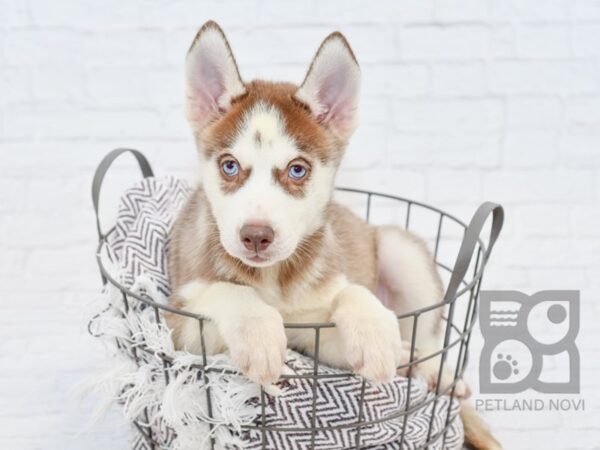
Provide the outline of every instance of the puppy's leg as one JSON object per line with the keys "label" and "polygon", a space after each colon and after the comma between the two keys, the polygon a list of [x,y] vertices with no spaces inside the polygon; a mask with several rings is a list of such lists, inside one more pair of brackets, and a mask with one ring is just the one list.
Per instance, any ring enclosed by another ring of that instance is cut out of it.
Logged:
{"label": "puppy's leg", "polygon": [[[443,298],[443,285],[431,254],[422,240],[410,233],[398,227],[386,226],[377,228],[378,238],[378,269],[379,274],[378,293],[384,304],[399,314],[405,314],[441,302]],[[421,314],[418,319],[415,338],[416,347],[419,351],[419,357],[425,357],[441,350],[443,342],[442,337],[442,308],[435,309]],[[432,389],[436,387],[441,360],[439,355],[419,363],[416,371],[425,378]],[[445,390],[454,379],[454,370],[446,361],[442,374],[440,390]],[[404,340],[411,340],[413,331],[413,319],[409,318],[399,321]],[[455,396],[460,397],[469,396],[468,386],[461,379],[455,387]]]}
{"label": "puppy's leg", "polygon": [[397,366],[402,363],[403,353],[398,322],[394,313],[383,306],[379,300],[365,287],[358,285],[350,284],[341,290],[334,299],[334,309],[332,315],[332,321],[336,323],[336,331],[335,336],[341,341],[336,345],[327,345],[328,349],[341,348],[347,365],[356,372],[368,379],[377,382],[388,382],[395,376]]}
{"label": "puppy's leg", "polygon": [[[189,312],[202,315],[211,319],[204,327],[206,349],[209,354],[228,350],[233,363],[250,379],[260,384],[267,385],[277,381],[280,375],[284,360],[287,342],[282,319],[277,310],[263,302],[252,287],[223,282],[209,283],[194,281],[183,286],[175,295],[180,307]],[[194,353],[201,353],[199,320],[177,315],[169,315],[167,321],[172,328],[175,343],[178,348],[185,348]]]}

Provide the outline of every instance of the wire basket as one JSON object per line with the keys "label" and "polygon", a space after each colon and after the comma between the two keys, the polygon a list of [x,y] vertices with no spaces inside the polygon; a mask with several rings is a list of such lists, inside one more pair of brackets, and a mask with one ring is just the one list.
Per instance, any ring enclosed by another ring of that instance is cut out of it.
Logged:
{"label": "wire basket", "polygon": [[[404,430],[410,416],[427,402],[433,405],[425,443],[417,448],[425,449],[441,439],[443,449],[448,430],[456,416],[451,417],[450,408],[455,401],[453,397],[457,382],[462,379],[467,365],[470,339],[477,315],[477,307],[483,274],[493,246],[501,230],[503,222],[502,206],[487,202],[478,208],[468,225],[454,216],[434,207],[415,201],[392,195],[348,188],[338,188],[336,193],[350,200],[345,203],[357,211],[361,210],[367,222],[393,222],[415,232],[427,240],[431,247],[437,265],[445,283],[445,293],[436,304],[398,316],[398,322],[409,321],[412,332],[409,362],[397,368],[408,370],[407,392],[411,392],[412,373],[414,366],[430,358],[439,357],[438,384],[433,395],[423,402],[411,404],[410,395],[404,407],[382,418],[370,420],[364,416],[367,381],[350,372],[335,376],[360,378],[360,396],[356,420],[344,427],[352,428],[354,440],[352,448],[365,448],[361,440],[361,430],[385,421],[402,421]],[[115,227],[103,233],[98,213],[100,192],[105,175],[113,161],[127,151],[135,157],[144,178],[154,176],[150,164],[139,150],[117,149],[106,156],[97,169],[93,181],[92,194],[99,238],[96,256],[104,286],[111,285],[120,291],[124,307],[128,310],[134,302],[140,302],[152,311],[156,323],[165,323],[161,313],[166,311],[197,320],[200,331],[203,364],[195,365],[199,381],[214,369],[207,366],[207,355],[204,349],[204,328],[208,318],[177,309],[155,301],[151,297],[134,292],[119,282],[106,265],[101,255]],[[311,424],[300,424],[296,427],[281,427],[269,425],[266,420],[267,394],[261,386],[259,395],[261,417],[255,425],[246,425],[244,429],[254,431],[261,436],[260,448],[269,449],[266,433],[301,433],[308,444],[302,448],[314,450],[320,433],[332,432],[332,428],[319,426],[317,422],[317,387],[332,375],[323,372],[319,360],[320,337],[322,330],[335,327],[335,323],[286,323],[285,329],[304,329],[313,334],[315,343],[312,374],[300,376],[312,382]],[[415,338],[419,324],[419,317],[442,310],[443,326],[443,344],[438,352],[428,355],[419,354],[415,346]],[[139,434],[140,448],[154,449],[165,448],[156,437],[157,432],[148,422],[148,413],[145,409],[140,418],[133,423]],[[165,370],[162,381],[168,385],[170,380],[167,369],[173,362],[171,358],[159,352],[154,352],[143,345],[137,345],[130,357],[139,363],[144,353],[160,359]],[[453,367],[454,379],[444,392],[439,388],[443,371],[448,367]],[[435,413],[445,413],[445,425],[434,434],[432,424]],[[441,411],[437,405],[442,395],[451,395],[447,411]],[[211,391],[206,389],[207,412],[212,416]],[[404,449],[405,434],[401,434],[398,448]],[[291,380],[301,375],[284,374],[281,378]],[[215,441],[211,438],[209,448],[215,449]],[[487,242],[481,236],[489,231]],[[491,224],[486,223],[491,215]]]}

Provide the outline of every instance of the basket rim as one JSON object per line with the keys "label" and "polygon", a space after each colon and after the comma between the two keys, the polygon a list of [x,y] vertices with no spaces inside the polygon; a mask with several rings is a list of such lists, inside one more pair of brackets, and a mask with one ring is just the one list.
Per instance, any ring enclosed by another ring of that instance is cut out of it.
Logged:
{"label": "basket rim", "polygon": [[[117,230],[114,225],[100,237],[95,254],[97,263],[101,274],[104,279],[124,294],[151,307],[160,309],[175,314],[203,321],[211,321],[209,317],[194,313],[165,304],[156,302],[147,297],[137,294],[117,280],[103,262],[102,253],[105,247],[109,245],[108,238]],[[463,287],[457,290],[451,299],[446,299],[443,295],[441,301],[425,307],[406,313],[396,315],[398,320],[419,316],[429,311],[451,304],[475,286],[482,276],[486,264],[485,255],[487,249],[480,235],[477,239],[479,247],[477,258],[483,257],[481,263],[477,262],[475,266],[477,271],[468,283],[463,279],[459,281]],[[367,195],[367,211],[369,211],[372,197],[384,198],[405,203],[409,209],[413,205],[424,208],[439,214],[439,224],[445,217],[463,228],[466,233],[468,225],[454,215],[428,204],[403,197],[374,191],[345,187],[335,187],[336,191]],[[283,326],[287,329],[313,329],[336,328],[335,322],[286,322]],[[452,269],[444,264],[435,261],[436,266],[452,274]],[[464,232],[461,245],[465,238]]]}
{"label": "basket rim", "polygon": [[[397,370],[409,369],[423,362],[441,355],[458,345],[463,341],[467,340],[475,324],[471,322],[462,332],[457,325],[451,322],[449,326],[455,331],[457,337],[436,351],[423,356],[416,357],[409,361],[396,367]],[[282,374],[281,379],[331,379],[338,378],[359,377],[361,376],[349,371],[343,371],[338,373],[296,374]],[[207,366],[208,363],[195,363],[188,366],[201,371],[239,375],[238,371],[219,368],[215,368]],[[136,344],[136,349],[157,356],[164,362],[168,364],[173,363],[174,358],[161,352],[156,352],[143,344]],[[448,317],[442,316],[443,322],[448,322]],[[464,369],[459,372],[462,376]]]}

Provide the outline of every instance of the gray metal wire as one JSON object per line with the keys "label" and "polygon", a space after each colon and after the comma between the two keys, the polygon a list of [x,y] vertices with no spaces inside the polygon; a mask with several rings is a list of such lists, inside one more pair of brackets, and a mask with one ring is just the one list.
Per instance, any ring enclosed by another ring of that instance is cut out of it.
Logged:
{"label": "gray metal wire", "polygon": [[[283,374],[281,379],[310,379],[312,383],[312,414],[310,426],[286,427],[269,426],[266,421],[266,393],[261,387],[260,402],[261,417],[258,424],[243,428],[258,431],[261,436],[263,449],[267,449],[267,432],[284,432],[307,433],[313,450],[318,433],[335,430],[353,428],[357,431],[354,449],[361,449],[361,431],[364,427],[402,418],[405,430],[407,421],[411,414],[433,403],[427,441],[421,448],[425,449],[441,438],[445,444],[447,432],[455,419],[450,413],[455,398],[448,402],[444,427],[437,433],[433,434],[433,420],[439,398],[444,395],[453,396],[457,384],[462,378],[468,362],[468,349],[471,333],[474,326],[482,276],[493,244],[502,226],[502,210],[498,205],[484,204],[478,211],[469,225],[454,216],[427,204],[394,195],[350,188],[339,188],[338,191],[365,196],[365,218],[368,222],[372,216],[373,199],[383,199],[404,205],[406,212],[404,222],[406,229],[410,229],[411,217],[417,210],[424,210],[438,215],[436,235],[433,254],[438,268],[451,276],[444,296],[438,303],[398,316],[398,320],[412,320],[412,334],[409,362],[397,367],[408,371],[407,391],[410,395],[404,408],[382,418],[367,420],[363,417],[365,388],[366,384],[362,379],[358,416],[355,423],[335,426],[322,427],[316,426],[317,385],[321,380],[358,376],[350,372],[333,374],[319,373],[319,355],[321,330],[335,327],[335,323],[286,323],[284,328],[312,330],[315,337],[313,370],[311,374]],[[96,256],[103,283],[110,284],[121,290],[125,309],[129,310],[129,301],[140,302],[152,308],[157,323],[163,321],[160,311],[182,315],[197,320],[200,331],[203,364],[191,366],[198,370],[199,378],[206,378],[208,373],[215,369],[207,367],[207,356],[204,341],[205,322],[211,320],[206,317],[177,309],[154,301],[148,297],[136,294],[116,280],[105,266],[101,255],[115,227],[103,234],[98,217],[99,192],[105,172],[116,157],[125,152],[133,152],[145,178],[152,175],[152,169],[140,152],[123,149],[110,154],[100,166],[94,179],[93,196],[99,239]],[[417,355],[415,344],[419,319],[423,314],[440,309],[448,313],[441,315],[445,323],[443,347],[438,351],[427,355]],[[435,395],[417,403],[411,404],[411,376],[416,365],[440,355],[438,379]],[[444,226],[448,221],[464,231],[462,244],[454,267],[450,267],[439,260],[439,249],[443,234]],[[440,390],[440,383],[449,352],[458,345],[458,356],[455,362],[454,379],[444,391]],[[142,417],[133,423],[144,438],[151,449],[159,448],[148,422],[148,411],[144,410]],[[491,235],[487,247],[479,234],[489,212],[494,214]],[[165,383],[169,383],[168,368],[173,361],[165,354],[153,354],[163,362]],[[466,311],[463,318],[455,317],[455,308],[459,299],[466,295]],[[139,364],[139,352],[153,353],[142,344],[134,347],[132,358]],[[212,414],[211,392],[207,389],[207,407],[211,418]],[[466,274],[474,255],[475,259],[472,274]],[[400,439],[400,449],[405,442],[404,433]],[[210,445],[214,449],[214,438]]]}

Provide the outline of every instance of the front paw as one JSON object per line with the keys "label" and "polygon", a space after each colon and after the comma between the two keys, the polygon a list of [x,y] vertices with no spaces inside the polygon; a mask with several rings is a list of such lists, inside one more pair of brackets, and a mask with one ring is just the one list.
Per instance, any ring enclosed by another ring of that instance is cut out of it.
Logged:
{"label": "front paw", "polygon": [[369,316],[359,315],[352,317],[346,317],[344,321],[338,325],[344,345],[346,359],[354,372],[373,382],[379,383],[391,381],[396,373],[396,367],[400,365],[406,360],[407,353],[402,345],[397,318],[393,312],[382,308],[378,313]]}
{"label": "front paw", "polygon": [[251,317],[243,317],[230,327],[230,331],[226,334],[225,339],[233,364],[237,367],[251,380],[264,386],[271,385],[279,380],[284,362],[287,340],[281,316],[274,310]]}

